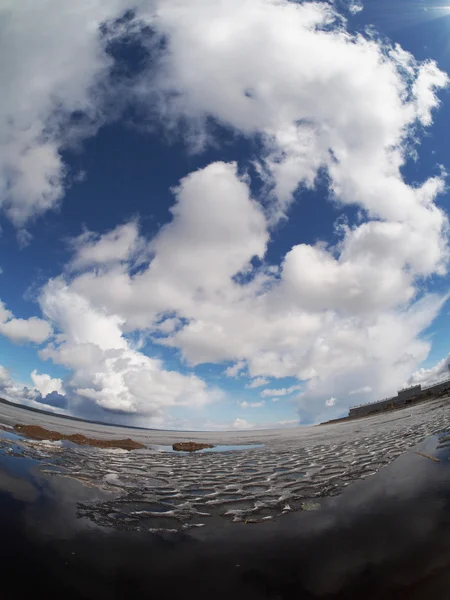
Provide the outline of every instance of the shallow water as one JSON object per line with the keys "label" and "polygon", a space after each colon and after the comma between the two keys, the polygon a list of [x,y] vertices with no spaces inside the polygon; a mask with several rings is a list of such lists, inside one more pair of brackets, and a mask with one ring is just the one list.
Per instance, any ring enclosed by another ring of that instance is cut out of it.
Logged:
{"label": "shallow water", "polygon": [[[346,441],[330,435],[328,442],[276,444],[268,441],[262,446],[237,451],[196,454],[156,452],[152,449],[127,452],[27,440],[8,431],[0,431],[0,525],[5,543],[0,547],[3,591],[12,589],[10,597],[129,598],[136,595],[152,598],[271,598],[422,599],[450,597],[450,438],[447,405],[428,412],[428,421],[400,419],[387,428],[375,427]],[[27,577],[21,575],[25,564]]]}
{"label": "shallow water", "polygon": [[102,449],[62,442],[38,442],[0,430],[0,445],[13,442],[8,452],[18,456],[25,454],[40,461],[39,469],[49,475],[61,474],[106,491],[114,491],[120,498],[101,505],[87,501],[78,507],[79,513],[100,524],[118,527],[128,531],[149,528],[149,518],[158,516],[160,511],[147,511],[117,523],[117,517],[127,503],[141,502],[149,504],[163,502],[172,521],[163,527],[155,524],[150,529],[183,530],[193,522],[209,528],[218,516],[225,521],[241,523],[284,518],[290,512],[300,510],[303,504],[319,498],[338,496],[354,481],[372,476],[426,437],[431,441],[436,433],[450,429],[450,413],[446,403],[441,402],[412,413],[395,414],[389,424],[374,424],[371,430],[364,429],[362,422],[348,424],[354,435],[342,437],[338,434],[349,427],[325,429],[329,436],[325,440],[320,429],[321,439],[314,444],[312,436],[296,441],[286,438],[283,443],[260,432],[264,444],[216,444],[214,448],[193,453],[173,451],[168,444],[150,444],[147,448],[130,452],[114,449]]}
{"label": "shallow water", "polygon": [[[253,504],[251,500],[229,500],[217,510],[212,510],[210,527],[201,527],[205,519],[199,516],[181,524],[170,514],[171,509],[164,499],[146,502],[123,497],[120,491],[107,491],[90,483],[45,472],[45,458],[9,455],[7,445],[0,450],[0,526],[6,542],[1,548],[3,590],[12,590],[5,598],[28,598],[32,595],[49,598],[128,598],[137,596],[153,598],[282,598],[398,599],[402,598],[415,600],[449,596],[450,530],[450,447],[438,436],[432,436],[372,477],[354,482],[339,496],[318,498],[287,507],[283,517],[275,518],[266,506],[260,513],[257,525],[251,519],[236,524],[221,515],[224,510],[230,516],[248,511]],[[440,458],[438,463],[415,452]],[[191,485],[190,492],[195,494],[203,489]],[[168,496],[170,487],[159,489]],[[27,577],[20,576],[25,564]]]}

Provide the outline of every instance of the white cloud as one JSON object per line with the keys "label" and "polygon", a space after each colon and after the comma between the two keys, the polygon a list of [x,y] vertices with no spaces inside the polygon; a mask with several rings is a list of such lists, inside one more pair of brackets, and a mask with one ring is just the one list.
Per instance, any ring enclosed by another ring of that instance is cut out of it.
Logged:
{"label": "white cloud", "polygon": [[353,390],[349,392],[349,395],[355,395],[371,393],[372,392],[372,388],[369,386],[363,386],[363,387]]}
{"label": "white cloud", "polygon": [[270,400],[275,403],[280,401],[282,399],[278,398],[273,398]]}
{"label": "white cloud", "polygon": [[41,357],[65,366],[74,371],[66,384],[66,390],[71,396],[85,398],[106,409],[145,415],[155,422],[161,417],[164,409],[173,406],[201,407],[220,398],[220,394],[217,390],[209,388],[203,380],[193,375],[183,375],[177,372],[165,370],[161,361],[147,356],[133,349],[122,334],[123,321],[115,316],[108,316],[102,310],[93,308],[89,302],[72,290],[59,278],[48,283],[40,299],[42,309],[47,318],[52,321],[59,332],[55,343],[47,346],[40,353]]}
{"label": "white cloud", "polygon": [[438,106],[439,102],[434,92],[435,89],[447,84],[447,76],[443,72],[439,70],[436,64],[432,61],[428,61],[422,66],[414,83],[413,90],[416,106],[416,110],[419,118],[422,124],[428,126],[432,123],[432,109]]}
{"label": "white cloud", "polygon": [[[301,409],[314,416],[330,397],[390,395],[426,357],[431,346],[419,336],[440,311],[445,298],[423,294],[425,278],[446,273],[448,260],[447,217],[434,201],[444,187],[444,174],[413,186],[405,181],[402,170],[438,102],[437,91],[447,84],[447,77],[432,62],[420,63],[399,47],[391,47],[374,36],[351,35],[330,3],[220,0],[166,1],[137,4],[137,17],[164,39],[166,50],[129,90],[153,114],[160,98],[158,120],[170,128],[180,121],[190,126],[196,148],[211,141],[210,118],[252,140],[256,135],[264,150],[254,163],[264,184],[259,203],[252,195],[249,176],[235,163],[215,162],[183,178],[174,192],[172,219],[150,240],[144,240],[134,220],[102,235],[89,231],[74,240],[74,258],[64,275],[46,284],[41,297],[42,310],[59,332],[55,341],[42,354],[73,369],[70,390],[105,407],[126,411],[147,411],[157,419],[168,405],[202,405],[215,396],[201,379],[165,370],[161,362],[147,357],[132,348],[124,335],[138,330],[158,334],[158,342],[180,350],[187,364],[234,363],[224,373],[233,378],[245,369],[253,379],[291,377],[308,381],[300,397]],[[98,36],[99,23],[116,15],[126,3],[95,0],[68,11],[54,0],[42,2],[36,12],[29,1],[7,4],[10,22],[2,42],[5,46],[7,76],[0,112],[7,129],[0,130],[0,146],[8,150],[0,166],[5,211],[20,228],[31,217],[58,205],[63,192],[64,167],[59,154],[64,145],[94,131],[99,101],[91,93],[111,65]],[[314,187],[321,172],[326,172],[330,195],[338,210],[357,205],[362,219],[355,225],[342,226],[336,243],[310,245],[298,240],[276,266],[265,264],[267,248],[279,219],[286,214],[295,190]],[[79,109],[88,115],[86,128],[66,132],[67,114]],[[262,396],[284,396],[294,388],[262,391]],[[12,317],[0,326],[12,331],[19,326]],[[21,52],[8,51],[11,34]],[[250,425],[238,418],[233,427]],[[130,267],[140,260],[138,274]]]}
{"label": "white cloud", "polygon": [[337,399],[334,397],[332,397],[325,401],[325,406],[328,407],[333,407],[336,403]]}
{"label": "white cloud", "polygon": [[407,381],[405,385],[413,385],[422,384],[423,386],[430,385],[436,382],[449,377],[450,373],[449,367],[450,363],[450,353],[448,356],[440,360],[437,364],[430,368],[421,368],[415,371]]}
{"label": "white cloud", "polygon": [[[99,85],[105,78],[112,63],[105,50],[106,44],[101,38],[99,26],[107,20],[118,17],[129,4],[128,0],[81,0],[74,6],[69,8],[58,0],[43,0],[37,3],[32,0],[2,0],[0,27],[0,70],[2,78],[2,92],[0,104],[0,205],[12,221],[20,228],[33,217],[58,206],[64,193],[66,169],[60,152],[68,145],[92,133],[101,122],[99,109],[101,105]],[[75,110],[83,117],[76,124],[69,118]]]}
{"label": "white cloud", "polygon": [[359,1],[361,0],[349,0],[348,5],[348,9],[351,14],[357,14],[363,10],[363,6],[362,2]]}
{"label": "white cloud", "polygon": [[[164,320],[156,325],[156,330],[164,334],[168,334],[172,333],[182,324],[180,319],[174,318],[168,318],[163,319]],[[233,369],[231,366],[229,369]],[[235,376],[234,374],[229,376]],[[234,368],[237,366],[235,364]],[[233,372],[235,371],[230,371]]]}
{"label": "white cloud", "polygon": [[142,255],[145,251],[145,245],[142,239],[139,235],[137,222],[132,221],[123,225],[117,226],[115,229],[100,236],[94,232],[86,231],[82,234],[71,241],[71,246],[75,251],[73,259],[70,265],[72,269],[80,269],[90,267],[106,265],[112,265],[118,263],[142,260]]}
{"label": "white cloud", "polygon": [[44,398],[49,394],[53,392],[57,392],[59,394],[64,394],[63,384],[61,379],[57,378],[53,378],[47,374],[39,374],[36,369],[31,372],[31,378],[34,386]]}
{"label": "white cloud", "polygon": [[0,397],[4,398],[8,400],[29,406],[34,408],[43,409],[57,413],[61,412],[60,407],[47,404],[38,389],[34,388],[30,388],[20,383],[14,381],[11,377],[9,372],[4,366],[0,365]]}
{"label": "white cloud", "polygon": [[260,387],[267,385],[270,381],[266,378],[262,377],[258,377],[254,379],[244,387],[251,389],[252,389]]}
{"label": "white cloud", "polygon": [[27,319],[15,318],[10,310],[6,309],[5,305],[0,300],[0,334],[5,336],[15,343],[30,342],[39,344],[45,341],[52,333],[51,325],[46,321],[36,317],[31,317]]}
{"label": "white cloud", "polygon": [[261,397],[282,396],[290,395],[297,391],[301,389],[301,385],[295,385],[288,388],[274,389],[266,389],[260,392]]}
{"label": "white cloud", "polygon": [[[441,272],[440,252],[423,251],[418,257],[414,244],[402,239],[403,224],[376,221],[345,229],[340,243],[334,248],[298,245],[288,252],[279,269],[255,268],[249,263],[254,254],[264,257],[269,229],[258,209],[250,197],[247,185],[236,173],[235,166],[218,163],[196,172],[183,180],[177,190],[177,202],[172,223],[163,228],[150,243],[154,257],[132,276],[125,265],[115,265],[101,270],[81,272],[66,285],[77,297],[104,311],[107,324],[113,322],[118,343],[124,344],[120,331],[144,329],[161,333],[161,318],[177,319],[176,325],[155,341],[179,349],[189,364],[236,361],[224,374],[234,377],[246,367],[251,377],[294,377],[308,382],[301,396],[312,406],[336,394],[345,399],[353,389],[373,388],[369,399],[391,394],[426,357],[430,346],[419,336],[439,312],[445,298],[418,295],[418,285],[425,272]],[[234,218],[224,212],[216,223],[218,211],[205,211],[209,199],[226,204],[231,189],[235,205],[233,210],[243,218],[239,228],[234,227]],[[279,397],[300,390],[297,385],[279,390],[263,390],[262,395]],[[102,318],[95,317],[86,329],[89,334],[102,325]],[[227,257],[227,248],[220,243],[220,236],[232,243],[232,256]],[[81,332],[76,339],[89,341]],[[239,272],[245,273],[245,279],[235,278]],[[197,203],[190,186],[193,180]],[[211,235],[218,227],[223,233]]]}
{"label": "white cloud", "polygon": [[[292,193],[301,183],[312,188],[320,167],[326,167],[332,193],[337,205],[359,205],[365,224],[344,229],[340,243],[334,247],[297,245],[285,256],[279,280],[262,273],[260,287],[227,294],[230,286],[223,284],[222,302],[215,310],[207,300],[195,310],[179,309],[192,321],[171,340],[193,364],[205,360],[247,360],[250,375],[279,377],[289,375],[310,380],[306,394],[313,402],[316,396],[326,399],[333,390],[341,395],[370,386],[373,397],[393,388],[426,356],[430,346],[418,337],[439,311],[443,300],[431,297],[415,303],[420,296],[421,277],[446,273],[448,259],[446,214],[433,202],[443,187],[443,177],[435,177],[415,187],[405,182],[401,170],[417,138],[417,125],[428,126],[438,102],[436,91],[448,84],[447,76],[431,62],[419,63],[400,47],[390,47],[373,37],[349,36],[328,3],[283,3],[267,0],[228,3],[196,1],[188,4],[167,1],[158,5],[156,26],[167,38],[170,51],[156,77],[158,92],[165,91],[165,116],[189,118],[195,129],[210,116],[246,135],[261,134],[267,152],[258,167],[273,195],[274,203],[269,211],[269,223],[280,216],[292,200]],[[305,63],[297,56],[311,57]],[[355,1],[349,8],[360,9]]]}
{"label": "white cloud", "polygon": [[252,402],[243,401],[238,405],[242,408],[260,408],[264,406],[265,404],[265,402],[264,401],[260,401]]}
{"label": "white cloud", "polygon": [[[408,53],[389,47],[373,38],[349,35],[332,6],[327,3],[299,3],[258,0],[243,3],[238,0],[227,2],[199,0],[184,4],[174,0],[163,0],[149,18],[162,36],[167,36],[169,51],[147,90],[152,102],[159,93],[163,103],[163,116],[190,118],[195,125],[211,116],[247,135],[262,134],[268,153],[263,165],[274,185],[279,210],[284,211],[291,198],[291,194],[301,181],[312,187],[320,166],[328,167],[333,191],[341,202],[363,204],[372,214],[402,211],[403,202],[418,207],[407,187],[403,185],[400,170],[404,157],[403,142],[410,126],[418,120],[425,125],[429,125],[431,109],[438,103],[434,91],[447,83],[447,77],[431,62],[419,64]],[[297,60],[299,56],[310,56],[308,61]],[[141,84],[139,91],[144,94],[146,86]],[[404,76],[405,64],[409,70],[408,77]]]}
{"label": "white cloud", "polygon": [[32,401],[37,395],[37,391],[31,390],[20,384],[13,381],[8,370],[2,365],[0,365],[0,392],[1,396],[14,401]]}
{"label": "white cloud", "polygon": [[224,374],[228,377],[235,377],[239,374],[246,368],[246,364],[245,361],[237,361],[236,363],[229,367],[224,371]]}

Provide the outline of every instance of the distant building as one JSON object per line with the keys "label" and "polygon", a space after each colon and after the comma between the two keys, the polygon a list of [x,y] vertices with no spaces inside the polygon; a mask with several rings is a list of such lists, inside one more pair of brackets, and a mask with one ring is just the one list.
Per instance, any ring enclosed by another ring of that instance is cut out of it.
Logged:
{"label": "distant building", "polygon": [[421,394],[422,390],[421,386],[420,384],[407,388],[398,391],[397,396],[397,402],[401,403],[403,400],[407,400]]}
{"label": "distant building", "polygon": [[416,385],[398,391],[397,396],[350,408],[349,417],[358,417],[365,416],[404,406],[412,401],[416,397],[422,393],[421,385]]}
{"label": "distant building", "polygon": [[427,396],[436,397],[450,392],[450,378],[422,388],[421,384],[406,388],[398,391],[397,396],[357,406],[351,407],[349,411],[349,417],[353,418],[366,416],[401,407],[410,404],[415,400],[426,399]]}

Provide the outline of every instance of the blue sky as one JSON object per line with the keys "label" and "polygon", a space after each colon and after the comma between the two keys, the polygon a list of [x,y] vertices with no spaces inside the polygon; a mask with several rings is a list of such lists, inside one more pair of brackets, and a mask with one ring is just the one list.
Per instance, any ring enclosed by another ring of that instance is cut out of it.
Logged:
{"label": "blue sky", "polygon": [[0,66],[8,92],[0,103],[0,185],[1,203],[0,384],[3,396],[35,406],[63,408],[74,415],[170,428],[238,429],[309,424],[346,414],[351,405],[394,394],[403,384],[432,381],[445,375],[449,356],[448,194],[450,99],[450,8],[439,2],[384,1],[350,2],[198,1],[79,1],[77,9],[55,0],[42,3],[5,1],[0,18],[4,59]]}

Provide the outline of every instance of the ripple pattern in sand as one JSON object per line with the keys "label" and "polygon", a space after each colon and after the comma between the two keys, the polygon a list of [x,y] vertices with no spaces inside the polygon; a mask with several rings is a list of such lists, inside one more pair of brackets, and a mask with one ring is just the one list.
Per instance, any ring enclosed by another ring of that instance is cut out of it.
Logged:
{"label": "ripple pattern in sand", "polygon": [[[37,442],[21,440],[27,455],[40,459],[40,470],[50,475],[69,476],[89,484],[118,492],[117,497],[107,502],[79,504],[79,516],[91,519],[99,524],[127,530],[176,531],[203,526],[215,518],[224,518],[236,522],[254,523],[273,520],[288,512],[311,506],[317,507],[317,498],[339,494],[352,481],[375,474],[378,470],[431,434],[450,431],[450,412],[444,404],[436,409],[428,411],[425,422],[397,419],[394,425],[353,434],[350,439],[332,438],[312,445],[304,445],[301,440],[284,444],[272,443],[263,448],[204,454],[186,454],[166,453],[148,449],[131,452]],[[8,440],[0,440],[0,444],[8,451],[17,453]]]}

